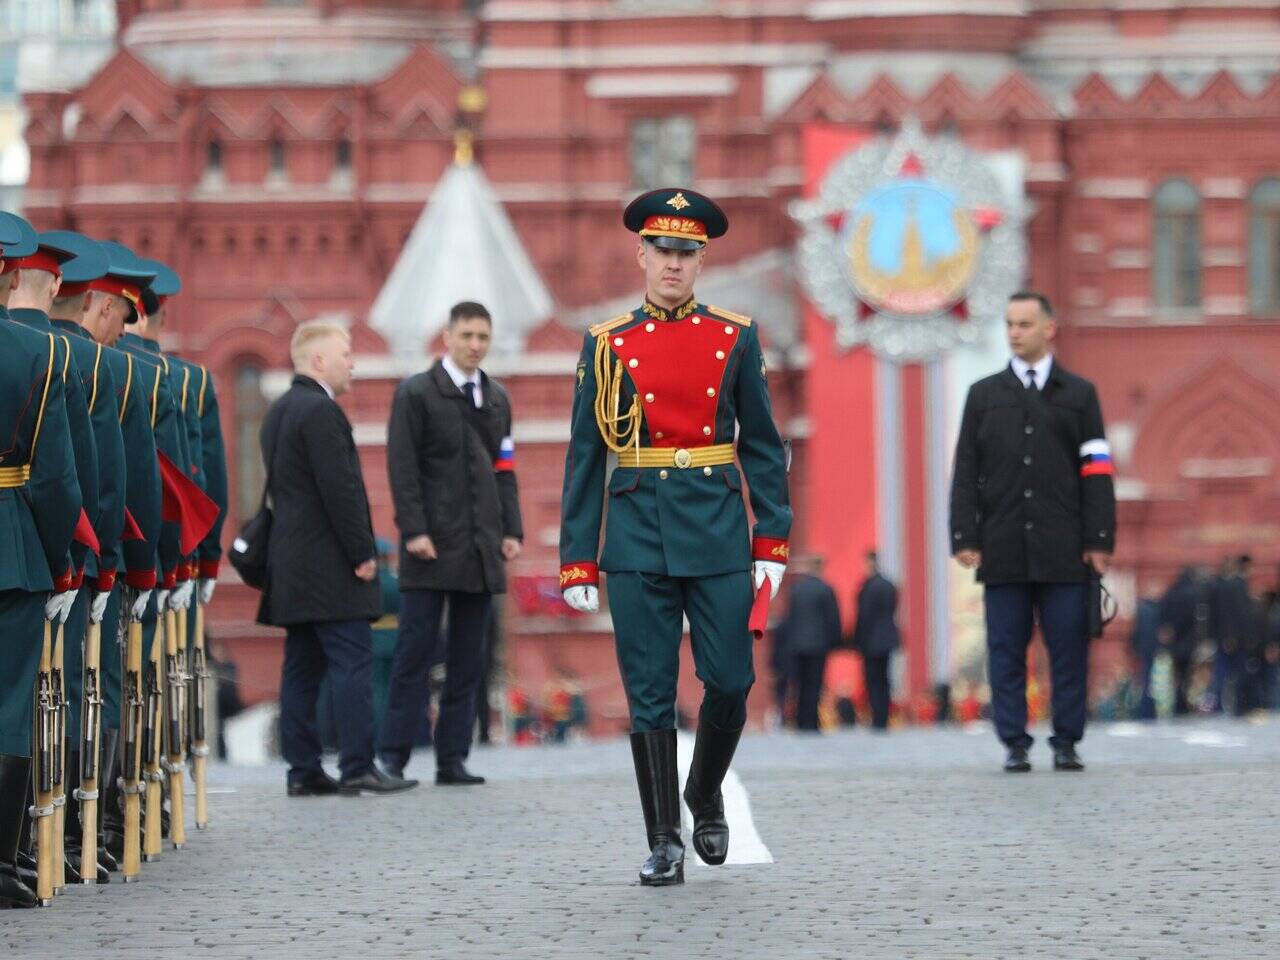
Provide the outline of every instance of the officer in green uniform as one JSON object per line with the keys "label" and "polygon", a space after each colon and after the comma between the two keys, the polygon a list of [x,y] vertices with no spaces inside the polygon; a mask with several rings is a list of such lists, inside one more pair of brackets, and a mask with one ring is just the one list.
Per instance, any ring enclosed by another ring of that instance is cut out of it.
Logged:
{"label": "officer in green uniform", "polygon": [[[94,438],[98,468],[98,516],[94,526],[99,551],[87,553],[81,588],[65,627],[64,672],[68,707],[67,726],[68,770],[76,781],[80,767],[80,743],[84,640],[90,621],[101,625],[116,578],[120,537],[123,529],[127,476],[116,386],[110,364],[103,359],[104,347],[93,342],[76,322],[58,318],[83,301],[89,282],[104,277],[110,263],[104,250],[91,239],[69,231],[50,231],[39,234],[42,247],[59,248],[74,255],[60,266],[61,283],[50,309],[52,327],[69,343],[80,373]],[[79,805],[75,790],[78,783],[68,784],[65,846],[69,876],[80,875]],[[100,884],[108,881],[109,853],[97,872]]]}
{"label": "officer in green uniform", "polygon": [[116,346],[124,330],[124,321],[155,274],[127,257],[109,252],[106,274],[87,283],[87,293],[55,304],[55,312],[67,320],[55,320],[55,325],[77,318],[79,327],[103,348],[103,358],[112,371],[116,386],[120,423],[126,451],[126,516],[116,561],[123,583],[111,590],[105,612],[101,665],[103,680],[102,724],[103,758],[101,785],[99,858],[110,871],[116,866],[104,852],[122,846],[123,833],[117,777],[122,680],[121,607],[127,601],[132,616],[141,619],[157,583],[156,561],[161,525],[162,493],[152,421],[152,400],[159,374]]}
{"label": "officer in green uniform", "polygon": [[[44,619],[56,619],[74,600],[68,554],[82,505],[68,423],[57,338],[9,321],[5,308],[0,306],[0,432],[11,444],[0,456],[0,527],[10,532],[0,546],[0,907],[36,907],[35,894],[20,880],[17,863],[31,777],[34,684],[41,651]],[[35,233],[21,218],[0,211],[0,266],[12,256],[36,253]],[[6,289],[13,278],[6,275],[3,281]]]}
{"label": "officer in green uniform", "polygon": [[[727,232],[727,218],[712,201],[690,190],[663,189],[640,196],[627,207],[623,223],[640,237],[636,257],[646,279],[646,300],[632,312],[590,328],[578,366],[562,501],[560,581],[566,602],[580,611],[597,610],[599,571],[606,572],[620,668],[629,703],[633,755],[651,854],[639,873],[642,885],[662,885],[684,881],[676,755],[675,702],[683,619],[689,620],[693,655],[704,692],[693,760],[684,796],[694,817],[693,846],[705,863],[724,863],[729,839],[720,787],[746,720],[746,696],[754,680],[749,619],[755,588],[777,592],[787,561],[791,522],[784,448],[772,416],[758,327],[747,317],[697,302],[692,291],[710,240]],[[748,484],[756,529],[749,535],[737,455]],[[602,554],[599,541],[606,490],[608,519]]]}

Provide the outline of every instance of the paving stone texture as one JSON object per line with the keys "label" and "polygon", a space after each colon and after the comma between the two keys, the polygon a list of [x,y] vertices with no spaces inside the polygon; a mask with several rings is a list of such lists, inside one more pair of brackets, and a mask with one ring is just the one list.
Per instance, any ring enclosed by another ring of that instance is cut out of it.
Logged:
{"label": "paving stone texture", "polygon": [[[139,884],[71,888],[50,910],[0,912],[0,957],[367,958],[886,958],[1027,958],[1168,960],[1280,958],[1280,716],[1265,722],[1218,721],[1093,727],[1081,750],[1090,767],[1085,774],[1053,773],[1041,732],[1030,776],[1001,774],[1001,752],[988,728],[748,736],[735,763],[774,863],[710,868],[690,865],[684,887],[645,889],[634,880],[646,852],[626,741],[558,747],[477,749],[471,767],[491,778],[482,788],[422,788],[386,798],[285,798],[283,767],[213,768],[212,827],[145,868]],[[430,774],[430,754],[416,756],[409,773]]]}

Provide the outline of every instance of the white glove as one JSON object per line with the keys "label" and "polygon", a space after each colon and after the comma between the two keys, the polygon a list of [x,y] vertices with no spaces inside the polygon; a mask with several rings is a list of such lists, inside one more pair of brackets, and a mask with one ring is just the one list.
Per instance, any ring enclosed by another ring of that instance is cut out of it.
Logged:
{"label": "white glove", "polygon": [[96,624],[100,624],[104,618],[106,607],[111,595],[109,591],[95,593],[91,601],[90,610],[90,621]]}
{"label": "white glove", "polygon": [[73,589],[57,593],[51,594],[46,603],[46,619],[52,623],[65,623],[73,606],[78,590]]}
{"label": "white glove", "polygon": [[208,605],[211,601],[214,594],[217,580],[213,579],[202,579],[199,581],[200,587],[200,592],[199,596],[201,605]]}
{"label": "white glove", "polygon": [[563,596],[565,601],[572,609],[585,613],[591,613],[598,612],[599,604],[598,587],[591,585],[576,585],[565,589]]}
{"label": "white glove", "polygon": [[195,586],[195,582],[191,580],[180,582],[177,586],[169,595],[169,604],[171,609],[176,610],[189,608],[192,595]]}
{"label": "white glove", "polygon": [[753,577],[756,590],[759,591],[767,578],[771,589],[771,598],[776,598],[779,592],[781,583],[787,565],[770,561],[754,561],[753,566]]}
{"label": "white glove", "polygon": [[163,616],[164,611],[168,609],[169,601],[170,591],[162,588],[155,591],[156,601],[156,608],[158,616]]}
{"label": "white glove", "polygon": [[152,593],[151,589],[139,590],[131,610],[131,617],[135,620],[141,620],[145,613],[150,598]]}

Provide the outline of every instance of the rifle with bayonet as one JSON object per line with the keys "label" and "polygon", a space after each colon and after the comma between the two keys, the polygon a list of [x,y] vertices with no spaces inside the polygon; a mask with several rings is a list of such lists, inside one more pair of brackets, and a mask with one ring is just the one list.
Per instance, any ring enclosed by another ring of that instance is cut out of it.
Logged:
{"label": "rifle with bayonet", "polygon": [[207,710],[206,704],[208,671],[205,644],[203,607],[198,589],[193,600],[195,604],[195,632],[192,649],[193,667],[193,686],[192,739],[191,752],[196,794],[195,823],[197,830],[205,830],[208,824],[207,780],[207,760],[209,753],[206,730]]}
{"label": "rifle with bayonet", "polygon": [[[163,775],[161,764],[163,689],[160,681],[163,664],[162,650],[165,639],[165,618],[161,609],[158,613],[151,649],[148,656],[148,668],[146,677],[144,726],[143,731],[143,777],[145,785],[143,860],[149,862],[158,859],[161,853],[163,794]],[[159,597],[162,603],[166,602],[166,592]]]}
{"label": "rifle with bayonet", "polygon": [[134,882],[140,871],[141,843],[141,795],[144,789],[141,782],[144,699],[142,673],[142,623],[131,613],[137,598],[137,590],[127,589],[122,596],[121,617],[127,619],[123,656],[122,737],[124,745],[119,786],[123,801],[124,843],[121,870],[124,883]]}
{"label": "rifle with bayonet", "polygon": [[53,801],[54,779],[54,743],[56,727],[56,705],[52,672],[52,622],[46,618],[43,627],[43,638],[34,692],[35,754],[33,793],[34,803],[30,810],[36,829],[37,875],[36,896],[41,906],[50,906],[54,895],[54,810]]}
{"label": "rifle with bayonet", "polygon": [[90,622],[85,639],[82,689],[83,699],[81,714],[79,787],[73,793],[80,806],[81,840],[80,881],[84,884],[96,884],[97,856],[97,830],[99,787],[99,762],[101,711],[102,704],[100,663],[101,653],[101,622]]}
{"label": "rifle with bayonet", "polygon": [[66,765],[66,720],[69,704],[66,698],[65,683],[65,615],[58,625],[51,663],[51,689],[55,699],[53,741],[53,781],[52,800],[54,811],[52,857],[53,855],[54,894],[62,894],[66,881],[64,841],[65,837],[66,789],[67,774]]}
{"label": "rifle with bayonet", "polygon": [[169,837],[175,851],[185,844],[184,806],[183,801],[185,762],[183,714],[184,702],[185,672],[179,652],[180,623],[186,618],[178,615],[186,611],[163,610],[166,639],[165,653],[166,693],[165,697],[167,749],[165,767],[168,777],[170,806]]}

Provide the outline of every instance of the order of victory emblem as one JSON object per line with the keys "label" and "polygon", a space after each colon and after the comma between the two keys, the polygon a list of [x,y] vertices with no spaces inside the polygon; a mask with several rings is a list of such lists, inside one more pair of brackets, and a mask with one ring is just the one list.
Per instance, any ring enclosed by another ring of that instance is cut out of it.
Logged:
{"label": "order of victory emblem", "polygon": [[789,213],[804,227],[798,253],[801,278],[811,302],[835,324],[837,344],[844,349],[866,344],[882,357],[901,362],[928,361],[981,336],[981,327],[1001,314],[1007,297],[1021,285],[1027,265],[1023,226],[1028,214],[1023,200],[1010,196],[990,161],[973,152],[953,137],[927,139],[916,120],[908,120],[895,138],[880,138],[834,163],[814,198],[792,202]]}

